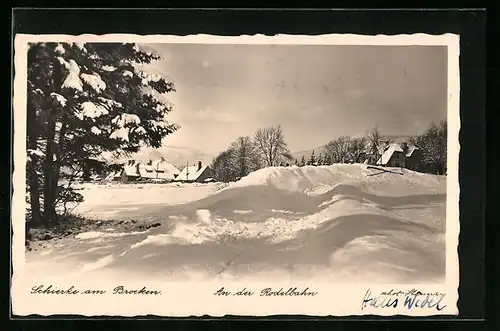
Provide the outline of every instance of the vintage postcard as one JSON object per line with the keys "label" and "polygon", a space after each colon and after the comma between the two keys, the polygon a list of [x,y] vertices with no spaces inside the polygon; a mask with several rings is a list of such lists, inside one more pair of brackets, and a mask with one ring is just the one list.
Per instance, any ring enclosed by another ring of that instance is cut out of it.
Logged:
{"label": "vintage postcard", "polygon": [[428,316],[458,314],[459,146],[459,36],[450,34],[382,36],[342,35],[211,36],[117,35],[16,35],[14,49],[14,160],[12,217],[12,303],[15,316],[74,314],[88,316],[225,316],[309,315],[313,316],[392,315]]}

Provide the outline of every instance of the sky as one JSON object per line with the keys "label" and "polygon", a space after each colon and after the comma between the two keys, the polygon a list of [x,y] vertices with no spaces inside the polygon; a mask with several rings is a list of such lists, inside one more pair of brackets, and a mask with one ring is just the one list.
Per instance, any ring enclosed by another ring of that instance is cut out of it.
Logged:
{"label": "sky", "polygon": [[191,148],[214,154],[224,150],[239,136],[252,135],[259,128],[281,124],[289,149],[294,152],[316,148],[339,136],[362,136],[377,125],[383,135],[411,135],[423,132],[430,123],[446,119],[447,109],[447,49],[442,46],[353,46],[331,45],[257,45],[205,44],[149,44],[163,58],[146,69],[158,73],[172,80],[178,90],[165,96],[174,106],[174,111],[168,115],[169,121],[179,124],[182,128],[166,138],[163,144]]}

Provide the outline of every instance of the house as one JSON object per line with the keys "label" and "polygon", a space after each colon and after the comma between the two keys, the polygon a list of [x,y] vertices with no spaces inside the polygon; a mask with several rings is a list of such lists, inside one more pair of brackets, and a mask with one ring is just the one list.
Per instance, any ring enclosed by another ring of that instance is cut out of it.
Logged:
{"label": "house", "polygon": [[213,181],[214,173],[212,169],[207,165],[203,166],[200,160],[197,165],[191,166],[186,166],[179,174],[175,179],[176,181],[183,182],[194,182],[201,183]]}
{"label": "house", "polygon": [[169,163],[168,164],[163,157],[159,160],[151,161],[147,164],[140,164],[138,170],[140,177],[145,180],[162,181],[173,181],[180,172],[176,167]]}
{"label": "house", "polygon": [[122,169],[119,177],[121,181],[126,182],[135,181],[139,180],[140,176],[139,171],[140,163],[135,161],[136,160],[129,160],[123,167]]}
{"label": "house", "polygon": [[388,145],[387,145],[384,151],[379,159],[376,163],[377,165],[391,167],[405,167],[406,156],[402,148],[397,144],[393,143]]}
{"label": "house", "polygon": [[114,171],[110,173],[104,178],[104,181],[117,181],[121,179],[121,171]]}
{"label": "house", "polygon": [[147,164],[131,160],[121,166],[119,170],[113,172],[106,176],[105,180],[110,181],[118,181],[127,182],[143,180],[148,181],[173,181],[180,171],[176,167],[169,163],[162,157],[160,160],[152,161]]}
{"label": "house", "polygon": [[407,143],[403,143],[402,148],[405,153],[405,160],[406,168],[411,169],[409,170],[419,171],[423,170],[422,159],[422,153],[420,149],[415,146],[408,146],[408,144]]}

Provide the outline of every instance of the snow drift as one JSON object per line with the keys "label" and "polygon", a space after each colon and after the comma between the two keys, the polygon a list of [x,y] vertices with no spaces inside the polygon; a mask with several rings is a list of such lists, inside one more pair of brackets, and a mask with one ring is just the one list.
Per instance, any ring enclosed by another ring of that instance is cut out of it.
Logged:
{"label": "snow drift", "polygon": [[[103,269],[129,270],[131,265],[139,272],[158,273],[185,278],[194,273],[201,273],[209,277],[222,277],[235,278],[253,276],[262,278],[264,274],[287,277],[325,278],[331,281],[412,282],[434,282],[444,280],[445,256],[445,226],[446,178],[404,170],[400,173],[381,172],[359,164],[343,165],[316,167],[278,167],[261,169],[219,191],[186,203],[177,204],[143,212],[141,217],[159,220],[162,226],[136,236],[106,236],[117,243],[114,250],[101,250],[96,258]],[[88,240],[80,239],[80,245],[87,246]],[[107,258],[112,253],[114,258]]]}

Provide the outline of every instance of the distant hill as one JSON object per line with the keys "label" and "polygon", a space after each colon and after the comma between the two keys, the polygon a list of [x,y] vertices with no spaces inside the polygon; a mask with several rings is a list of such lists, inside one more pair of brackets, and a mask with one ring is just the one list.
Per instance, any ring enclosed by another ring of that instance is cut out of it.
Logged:
{"label": "distant hill", "polygon": [[214,156],[197,150],[185,147],[170,146],[166,145],[157,149],[151,148],[144,148],[137,153],[129,157],[122,157],[118,159],[114,158],[109,155],[103,155],[103,157],[107,162],[114,163],[123,163],[129,160],[134,160],[146,163],[150,160],[157,160],[164,156],[166,161],[182,169],[186,164],[193,165],[200,161],[204,164],[211,164]]}

